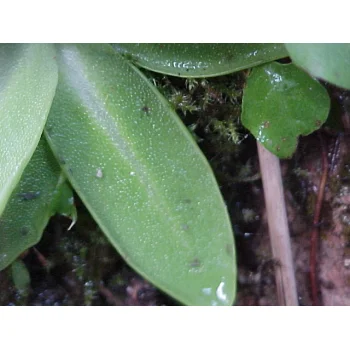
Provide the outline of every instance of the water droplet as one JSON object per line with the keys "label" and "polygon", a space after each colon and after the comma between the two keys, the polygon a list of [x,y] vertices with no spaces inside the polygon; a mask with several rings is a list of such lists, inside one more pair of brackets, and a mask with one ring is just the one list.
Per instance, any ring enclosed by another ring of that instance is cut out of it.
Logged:
{"label": "water droplet", "polygon": [[210,295],[212,292],[212,288],[203,288],[202,291],[202,293],[206,295]]}
{"label": "water droplet", "polygon": [[228,296],[225,292],[224,290],[225,286],[225,283],[222,281],[219,285],[217,289],[216,290],[216,295],[219,300],[226,303],[228,300]]}
{"label": "water droplet", "polygon": [[98,178],[102,178],[103,177],[103,173],[101,168],[98,168],[96,173],[96,177]]}

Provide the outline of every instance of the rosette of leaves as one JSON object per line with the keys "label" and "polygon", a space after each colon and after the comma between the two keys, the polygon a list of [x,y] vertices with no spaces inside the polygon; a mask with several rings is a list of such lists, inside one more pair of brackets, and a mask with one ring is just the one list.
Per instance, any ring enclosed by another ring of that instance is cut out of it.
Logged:
{"label": "rosette of leaves", "polygon": [[[180,77],[208,77],[234,73],[243,69],[249,69],[243,100],[242,123],[267,147],[278,156],[287,157],[293,153],[298,135],[309,133],[320,127],[327,117],[329,106],[329,99],[323,88],[315,78],[302,71],[293,64],[283,65],[271,62],[290,55],[283,44],[120,44],[44,45],[0,45],[0,123],[1,127],[0,150],[2,169],[0,180],[0,269],[5,268],[15,260],[21,252],[39,241],[50,216],[57,212],[75,218],[71,186],[76,192],[110,241],[130,266],[158,287],[182,303],[189,305],[232,305],[236,290],[236,264],[233,234],[227,211],[211,168],[187,129],[165,99],[137,67]],[[303,106],[299,115],[295,112],[298,106]],[[294,63],[302,65],[298,57]]]}

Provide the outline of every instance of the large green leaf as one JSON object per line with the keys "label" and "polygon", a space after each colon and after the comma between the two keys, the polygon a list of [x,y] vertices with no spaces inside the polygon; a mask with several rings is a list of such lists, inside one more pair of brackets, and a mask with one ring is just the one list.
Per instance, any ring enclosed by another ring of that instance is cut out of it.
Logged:
{"label": "large green leaf", "polygon": [[273,62],[254,68],[247,81],[247,86],[244,90],[242,110],[242,124],[248,128],[260,143],[274,154],[282,158],[291,157],[297,145],[298,135],[307,135],[320,127],[327,118],[330,106],[329,96],[325,88],[316,80],[292,64],[283,65]]}
{"label": "large green leaf", "polygon": [[[74,213],[74,206],[72,200],[72,191],[67,191],[67,186],[64,176],[45,139],[41,139],[17,186],[13,192],[0,220],[0,270],[2,270],[15,260],[23,251],[37,243],[40,239],[49,219],[55,212]],[[69,202],[72,208],[70,212],[64,202]]]}
{"label": "large green leaf", "polygon": [[56,94],[46,128],[46,136],[72,185],[108,238],[131,266],[156,285],[183,303],[193,305],[230,305],[234,299],[236,284],[235,256],[232,231],[225,205],[210,167],[188,131],[166,101],[141,72],[112,49],[110,45],[58,45],[59,81]]}
{"label": "large green leaf", "polygon": [[39,44],[0,44],[0,128],[1,132],[0,143],[0,160],[1,164],[0,179],[0,216],[11,194],[19,180],[24,169],[28,163],[40,139],[57,85],[57,66],[55,60],[55,50],[53,45]]}
{"label": "large green leaf", "polygon": [[342,44],[331,43],[327,44],[285,44],[288,51],[294,63],[301,67],[316,77],[321,78],[329,82],[347,89],[350,89],[350,44]]}
{"label": "large green leaf", "polygon": [[139,66],[157,72],[165,74],[183,77],[208,77],[228,74],[271,61],[288,56],[288,53],[283,44],[262,44],[257,44],[112,44],[117,51],[130,59]]}

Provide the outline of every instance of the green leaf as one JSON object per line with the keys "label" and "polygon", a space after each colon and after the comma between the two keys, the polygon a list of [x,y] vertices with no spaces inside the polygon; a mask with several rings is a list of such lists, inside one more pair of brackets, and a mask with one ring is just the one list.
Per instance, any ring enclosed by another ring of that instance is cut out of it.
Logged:
{"label": "green leaf", "polygon": [[72,222],[68,229],[69,230],[74,226],[77,221],[77,211],[74,202],[74,197],[72,189],[68,182],[64,181],[59,187],[59,190],[54,200],[52,207],[53,211],[51,215],[57,214],[71,218]]}
{"label": "green leaf", "polygon": [[281,58],[289,56],[283,44],[112,44],[116,51],[122,54],[138,66],[160,73],[182,77],[209,77],[223,75],[235,72]]}
{"label": "green leaf", "polygon": [[279,157],[284,158],[290,157],[296,149],[298,136],[309,134],[320,127],[327,118],[330,106],[330,100],[327,91],[317,80],[313,79],[306,73],[291,64],[284,65],[274,62],[253,69],[247,81],[247,86],[244,90],[242,109],[242,124],[249,129],[259,142],[266,148]]}
{"label": "green leaf", "polygon": [[350,90],[350,44],[338,44],[332,43],[330,44],[285,44],[286,47],[294,63],[307,71],[314,76],[325,80],[331,83]]}
{"label": "green leaf", "polygon": [[11,265],[11,271],[13,282],[18,291],[26,293],[27,292],[31,281],[29,272],[27,268],[24,263],[20,260],[15,260]]}
{"label": "green leaf", "polygon": [[189,132],[167,102],[141,72],[112,49],[110,45],[62,45],[58,46],[59,80],[57,91],[48,120],[46,131],[47,138],[72,185],[108,238],[129,264],[146,278],[184,304],[195,305],[230,305],[234,299],[236,284],[236,271],[233,235],[226,208],[211,169]]}
{"label": "green leaf", "polygon": [[42,133],[57,85],[57,66],[55,60],[55,50],[53,45],[45,44],[0,44],[0,128],[1,132],[0,143],[0,159],[1,163],[0,180],[0,216],[11,194],[19,180],[35,149]]}
{"label": "green leaf", "polygon": [[61,188],[65,188],[65,179],[59,166],[45,140],[41,139],[34,153],[32,158],[27,166],[19,183],[13,192],[0,220],[0,271],[10,264],[24,251],[38,242],[51,215],[60,209],[58,205],[59,201],[56,197],[62,197]]}

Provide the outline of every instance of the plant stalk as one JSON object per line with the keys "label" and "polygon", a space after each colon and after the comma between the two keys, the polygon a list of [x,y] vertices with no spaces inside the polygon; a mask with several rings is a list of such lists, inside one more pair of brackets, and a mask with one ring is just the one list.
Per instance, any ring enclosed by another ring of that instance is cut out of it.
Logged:
{"label": "plant stalk", "polygon": [[313,228],[311,232],[310,245],[310,278],[311,292],[312,302],[313,306],[320,306],[319,293],[319,288],[317,276],[317,258],[319,242],[319,227],[321,215],[321,211],[328,174],[328,167],[327,148],[325,142],[322,137],[322,135],[319,131],[318,135],[320,140],[321,145],[322,157],[322,172],[316,203],[314,214],[313,223]]}
{"label": "plant stalk", "polygon": [[275,273],[277,289],[277,294],[280,305],[293,306],[298,306],[298,301],[295,276],[291,247],[290,237],[288,225],[281,172],[279,159],[257,142],[259,159],[263,185],[269,230],[270,239],[273,257],[278,262],[275,266]]}

